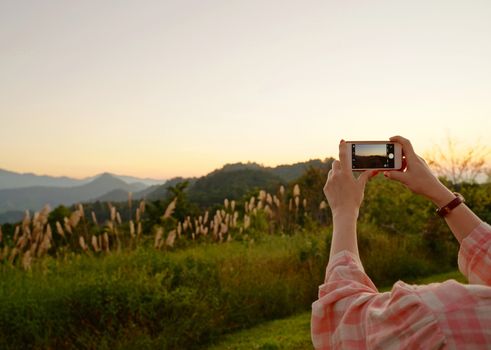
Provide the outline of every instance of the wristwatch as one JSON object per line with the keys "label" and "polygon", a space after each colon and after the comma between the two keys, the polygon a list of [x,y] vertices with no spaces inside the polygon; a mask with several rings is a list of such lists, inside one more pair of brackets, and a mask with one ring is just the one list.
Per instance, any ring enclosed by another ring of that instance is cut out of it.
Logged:
{"label": "wristwatch", "polygon": [[437,214],[442,218],[449,214],[451,211],[459,205],[465,202],[464,198],[461,194],[457,192],[453,192],[453,193],[456,197],[446,205],[436,210]]}

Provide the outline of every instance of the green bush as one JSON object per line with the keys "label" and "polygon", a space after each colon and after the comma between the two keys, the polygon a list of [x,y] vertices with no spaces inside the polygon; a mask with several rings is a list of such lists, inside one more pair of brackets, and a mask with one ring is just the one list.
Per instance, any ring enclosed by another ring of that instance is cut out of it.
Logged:
{"label": "green bush", "polygon": [[136,346],[174,349],[191,348],[209,341],[226,332],[254,325],[265,320],[286,316],[309,307],[316,296],[318,284],[321,280],[326,262],[326,249],[322,235],[298,235],[292,237],[266,236],[259,242],[232,242],[221,245],[203,245],[182,251],[164,253],[148,248],[139,248],[134,251],[117,253],[104,257],[75,256],[64,261],[47,258],[34,265],[31,273],[4,266],[0,285],[0,348],[5,349],[64,349],[69,348],[92,349]]}

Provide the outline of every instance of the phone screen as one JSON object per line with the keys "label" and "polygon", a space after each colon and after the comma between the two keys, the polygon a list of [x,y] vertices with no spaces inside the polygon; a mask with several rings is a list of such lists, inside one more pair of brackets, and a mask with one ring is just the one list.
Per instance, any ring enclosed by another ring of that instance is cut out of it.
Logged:
{"label": "phone screen", "polygon": [[352,169],[360,169],[383,168],[392,169],[395,167],[394,160],[394,143],[366,144],[360,144],[352,143]]}

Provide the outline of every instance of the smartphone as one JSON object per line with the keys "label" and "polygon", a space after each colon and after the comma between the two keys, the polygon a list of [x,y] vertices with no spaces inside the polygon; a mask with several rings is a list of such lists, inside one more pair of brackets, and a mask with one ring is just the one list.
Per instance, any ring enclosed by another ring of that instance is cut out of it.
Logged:
{"label": "smartphone", "polygon": [[396,142],[384,141],[346,141],[349,152],[349,159],[353,171],[376,170],[400,170],[402,167],[402,145]]}

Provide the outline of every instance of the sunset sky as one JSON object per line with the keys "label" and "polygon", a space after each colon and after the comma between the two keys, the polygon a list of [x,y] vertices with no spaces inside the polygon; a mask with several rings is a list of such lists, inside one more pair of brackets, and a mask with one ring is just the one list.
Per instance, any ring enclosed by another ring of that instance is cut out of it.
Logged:
{"label": "sunset sky", "polygon": [[167,179],[174,176],[201,176],[227,163],[254,161],[269,166],[337,155],[338,140],[378,140],[401,134],[411,139],[417,151],[423,153],[440,143],[449,135],[466,144],[491,144],[491,1],[398,1],[270,1],[266,0],[94,1],[28,1],[2,0],[0,4],[0,168],[21,172],[84,177],[107,171],[120,174]]}

